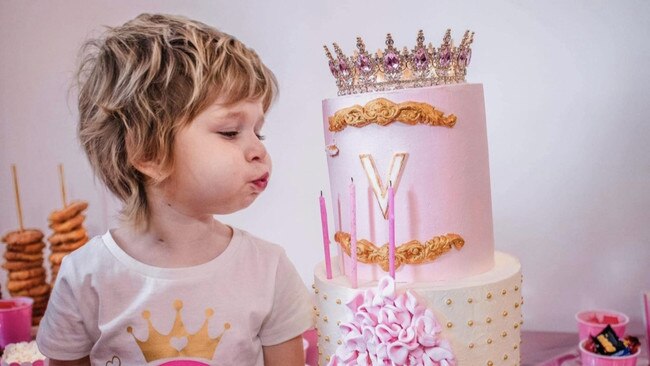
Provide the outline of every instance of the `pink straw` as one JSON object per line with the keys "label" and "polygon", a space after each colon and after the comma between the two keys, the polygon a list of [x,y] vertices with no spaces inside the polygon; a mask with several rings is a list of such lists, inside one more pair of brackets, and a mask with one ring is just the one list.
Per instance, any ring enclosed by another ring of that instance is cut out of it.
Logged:
{"label": "pink straw", "polygon": [[327,279],[332,279],[332,271],[330,249],[329,245],[330,243],[328,228],[327,215],[325,201],[321,190],[321,194],[319,199],[320,205],[321,218],[323,241],[326,270]]}
{"label": "pink straw", "polygon": [[389,266],[390,276],[395,280],[395,227],[394,204],[394,190],[391,183],[388,189],[388,210],[389,232]]}
{"label": "pink straw", "polygon": [[357,288],[358,287],[357,270],[357,249],[356,226],[356,197],[355,186],[352,178],[351,180],[350,188],[351,212],[350,234],[351,238],[351,249],[352,267],[350,275],[351,275],[352,287]]}
{"label": "pink straw", "polygon": [[648,353],[650,353],[650,292],[647,292],[643,294],[643,302],[645,309],[645,336],[646,342],[648,345]]}

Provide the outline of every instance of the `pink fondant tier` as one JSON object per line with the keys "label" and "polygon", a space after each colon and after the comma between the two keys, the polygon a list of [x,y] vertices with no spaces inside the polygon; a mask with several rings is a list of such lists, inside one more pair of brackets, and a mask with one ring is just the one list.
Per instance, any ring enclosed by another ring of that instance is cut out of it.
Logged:
{"label": "pink fondant tier", "polygon": [[[323,100],[325,144],[338,153],[329,153],[327,157],[329,169],[335,231],[350,234],[350,209],[349,188],[352,177],[356,187],[357,239],[369,241],[378,247],[388,243],[388,221],[384,216],[359,155],[372,155],[382,187],[388,187],[388,172],[395,153],[407,154],[400,178],[395,183],[395,195],[396,247],[411,241],[425,242],[442,235],[453,234],[460,236],[465,241],[461,249],[453,248],[428,263],[399,266],[396,272],[396,282],[430,281],[434,282],[465,278],[489,271],[494,267],[494,245],[487,140],[483,89],[482,84],[457,84],[344,96]],[[329,119],[339,110],[357,105],[363,106],[378,98],[384,98],[393,103],[414,102],[427,103],[446,116],[453,115],[457,117],[454,127],[394,122],[384,126],[374,123],[361,127],[349,126],[337,132],[330,131]],[[359,286],[378,280],[386,273],[379,265],[358,263]],[[350,273],[351,257],[342,255],[346,274]]]}

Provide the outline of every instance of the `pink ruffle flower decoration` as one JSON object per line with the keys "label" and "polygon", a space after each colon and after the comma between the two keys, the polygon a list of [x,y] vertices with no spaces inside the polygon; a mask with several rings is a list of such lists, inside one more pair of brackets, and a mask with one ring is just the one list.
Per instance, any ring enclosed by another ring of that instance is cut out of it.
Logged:
{"label": "pink ruffle flower decoration", "polygon": [[360,294],[347,304],[353,313],[353,319],[340,325],[343,342],[329,361],[329,366],[372,365],[443,366],[455,366],[455,358],[448,341],[441,339],[439,335],[442,329],[431,310],[419,304],[415,296],[408,290],[396,296],[394,280],[389,275],[380,280],[376,290],[366,290],[364,295]]}

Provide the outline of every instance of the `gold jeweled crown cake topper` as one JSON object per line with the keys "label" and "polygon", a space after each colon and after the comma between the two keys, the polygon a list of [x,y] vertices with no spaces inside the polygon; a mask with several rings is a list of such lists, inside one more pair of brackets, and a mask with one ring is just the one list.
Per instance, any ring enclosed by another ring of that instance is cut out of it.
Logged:
{"label": "gold jeweled crown cake topper", "polygon": [[454,47],[451,35],[451,30],[447,29],[441,45],[437,49],[430,43],[425,47],[425,39],[423,31],[419,30],[415,47],[410,52],[405,46],[401,52],[394,47],[394,40],[389,32],[386,38],[386,48],[372,55],[367,52],[363,40],[357,36],[357,49],[351,57],[345,56],[337,43],[333,43],[336,58],[333,57],[328,47],[324,46],[325,51],[328,58],[330,71],[335,78],[339,90],[338,95],[342,95],[446,84],[460,83],[465,82],[465,75],[471,59],[471,45],[473,41],[474,32],[466,31],[458,47]]}

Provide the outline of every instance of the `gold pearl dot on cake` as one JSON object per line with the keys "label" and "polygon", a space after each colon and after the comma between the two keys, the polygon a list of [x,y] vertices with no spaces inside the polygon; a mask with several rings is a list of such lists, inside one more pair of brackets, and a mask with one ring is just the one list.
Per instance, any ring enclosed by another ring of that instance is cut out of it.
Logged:
{"label": "gold pearl dot on cake", "polygon": [[446,324],[447,328],[452,328],[453,327],[453,323],[451,322],[449,322]]}
{"label": "gold pearl dot on cake", "polygon": [[317,288],[315,286],[315,284],[312,284],[311,288],[312,286],[312,290],[313,289]]}
{"label": "gold pearl dot on cake", "polygon": [[486,323],[488,323],[488,324],[492,322],[492,319],[489,317],[486,318]]}
{"label": "gold pearl dot on cake", "polygon": [[318,351],[319,356],[320,355],[322,355],[322,351],[320,348]]}
{"label": "gold pearl dot on cake", "polygon": [[320,330],[317,330],[317,334],[319,338],[321,335],[321,334]]}
{"label": "gold pearl dot on cake", "polygon": [[340,326],[341,322],[342,321],[337,321],[337,326]]}
{"label": "gold pearl dot on cake", "polygon": [[326,356],[325,360],[326,358],[326,362],[327,360],[329,363],[330,359],[330,356]]}
{"label": "gold pearl dot on cake", "polygon": [[320,316],[320,312],[317,310],[316,309],[316,313],[315,313],[318,318]]}
{"label": "gold pearl dot on cake", "polygon": [[446,302],[447,305],[451,305],[452,304],[452,300],[451,299],[447,299]]}
{"label": "gold pearl dot on cake", "polygon": [[509,314],[508,313],[507,311],[503,311],[502,315],[505,317]]}
{"label": "gold pearl dot on cake", "polygon": [[328,322],[328,317],[326,316],[324,316],[323,319],[324,322]]}
{"label": "gold pearl dot on cake", "polygon": [[327,294],[324,294],[323,297],[324,300],[327,300]]}
{"label": "gold pearl dot on cake", "polygon": [[319,292],[319,291],[320,290],[316,289],[314,290],[317,295]]}
{"label": "gold pearl dot on cake", "polygon": [[472,303],[473,301],[473,299],[472,298],[468,298],[467,301],[468,303]]}
{"label": "gold pearl dot on cake", "polygon": [[475,348],[474,347],[474,343],[471,343],[467,346],[471,349]]}
{"label": "gold pearl dot on cake", "polygon": [[505,289],[504,288],[501,292],[502,295],[506,295],[507,294],[507,290]]}
{"label": "gold pearl dot on cake", "polygon": [[471,320],[470,320],[467,322],[468,326],[471,326],[469,327],[473,326],[474,322]]}
{"label": "gold pearl dot on cake", "polygon": [[487,366],[493,366],[493,362],[492,361],[488,361],[487,364]]}
{"label": "gold pearl dot on cake", "polygon": [[515,308],[519,308],[520,304],[519,303],[515,303],[514,306]]}
{"label": "gold pearl dot on cake", "polygon": [[493,342],[491,338],[488,338],[487,340],[487,344],[491,344]]}
{"label": "gold pearl dot on cake", "polygon": [[342,340],[339,339],[337,342],[338,345],[342,345]]}
{"label": "gold pearl dot on cake", "polygon": [[508,359],[508,355],[506,354],[504,354],[503,359],[503,360],[507,360]]}
{"label": "gold pearl dot on cake", "polygon": [[517,323],[514,324],[514,329],[518,329],[519,328],[519,324]]}
{"label": "gold pearl dot on cake", "polygon": [[488,292],[486,296],[487,299],[491,299],[492,297],[492,293]]}
{"label": "gold pearl dot on cake", "polygon": [[336,302],[336,304],[340,304],[339,305],[342,303],[341,299],[337,299]]}
{"label": "gold pearl dot on cake", "polygon": [[329,342],[330,340],[329,336],[325,336],[324,339],[326,342]]}
{"label": "gold pearl dot on cake", "polygon": [[515,285],[514,290],[517,291],[519,290],[519,286]]}
{"label": "gold pearl dot on cake", "polygon": [[315,305],[313,308],[314,311],[318,311],[318,309]]}
{"label": "gold pearl dot on cake", "polygon": [[520,320],[519,324],[522,325],[523,325],[523,320]]}
{"label": "gold pearl dot on cake", "polygon": [[507,336],[507,332],[505,331],[503,331],[501,335],[502,337],[506,337]]}
{"label": "gold pearl dot on cake", "polygon": [[517,350],[518,349],[518,345],[516,343],[513,348],[515,349],[513,350]]}

